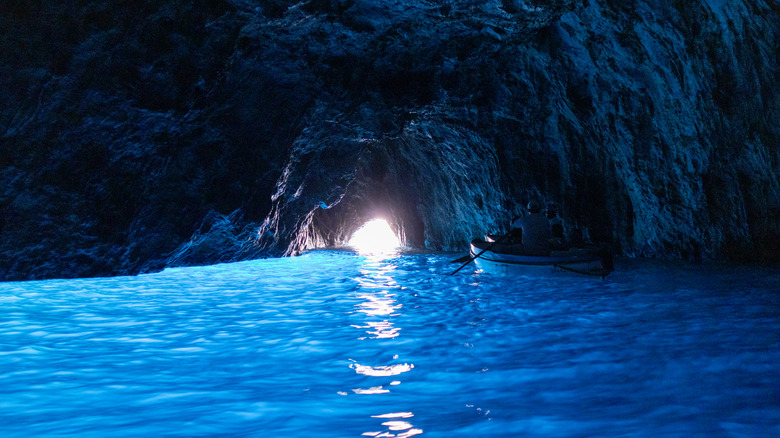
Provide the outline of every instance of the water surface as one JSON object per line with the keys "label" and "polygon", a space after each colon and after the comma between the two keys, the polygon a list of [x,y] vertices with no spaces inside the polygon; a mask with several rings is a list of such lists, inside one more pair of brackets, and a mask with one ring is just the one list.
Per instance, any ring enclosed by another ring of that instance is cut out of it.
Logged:
{"label": "water surface", "polygon": [[454,276],[445,275],[459,265],[447,263],[459,255],[423,254],[368,257],[337,251],[315,251],[299,257],[180,269],[133,277],[0,283],[0,437],[103,436],[392,437],[599,437],[633,436],[780,437],[780,272],[775,269],[623,261],[608,279],[500,277],[465,269]]}

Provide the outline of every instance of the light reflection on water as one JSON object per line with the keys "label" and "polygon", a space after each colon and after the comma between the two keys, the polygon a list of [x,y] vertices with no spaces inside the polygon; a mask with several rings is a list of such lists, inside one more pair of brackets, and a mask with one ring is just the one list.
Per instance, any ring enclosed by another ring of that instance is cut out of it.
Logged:
{"label": "light reflection on water", "polygon": [[[359,286],[369,292],[356,294],[356,299],[363,300],[354,306],[358,312],[365,314],[365,325],[352,325],[358,329],[366,329],[370,337],[360,336],[358,340],[383,339],[391,339],[399,336],[402,328],[394,326],[393,318],[401,315],[403,305],[398,303],[391,289],[403,289],[393,278],[393,274],[397,267],[392,261],[401,255],[396,252],[391,254],[372,254],[367,257],[357,279]],[[370,416],[373,418],[390,419],[381,423],[383,430],[363,432],[363,436],[404,438],[422,434],[423,430],[415,427],[408,421],[395,420],[395,418],[411,419],[414,415],[410,412],[390,413]],[[350,366],[357,374],[372,377],[382,377],[397,376],[410,371],[414,368],[414,364],[400,363],[388,365],[363,365],[354,361]],[[400,379],[388,382],[384,379],[381,386],[376,386],[365,389],[357,388],[352,390],[355,394],[364,395],[386,394],[391,392],[390,387],[401,385]],[[398,362],[399,355],[393,355],[392,360]]]}
{"label": "light reflection on water", "polygon": [[493,277],[466,269],[451,277],[453,255],[362,255],[318,250],[301,257],[169,270],[157,274],[132,277],[0,284],[0,436],[186,436],[455,437],[684,436],[749,437],[780,436],[780,274],[777,270],[626,262],[607,279]]}

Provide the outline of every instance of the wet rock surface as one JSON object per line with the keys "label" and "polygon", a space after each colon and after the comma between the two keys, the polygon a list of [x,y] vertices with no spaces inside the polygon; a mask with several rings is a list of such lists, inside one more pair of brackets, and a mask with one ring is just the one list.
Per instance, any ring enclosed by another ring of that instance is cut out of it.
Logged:
{"label": "wet rock surface", "polygon": [[362,223],[376,216],[386,217],[408,246],[461,251],[471,238],[503,230],[530,198],[556,204],[565,222],[626,256],[776,261],[780,252],[780,109],[779,94],[780,6],[774,1],[555,1],[441,1],[369,0],[251,1],[247,0],[60,2],[10,0],[0,5],[0,246],[0,280],[129,274],[171,267],[298,253],[312,247],[343,244]]}

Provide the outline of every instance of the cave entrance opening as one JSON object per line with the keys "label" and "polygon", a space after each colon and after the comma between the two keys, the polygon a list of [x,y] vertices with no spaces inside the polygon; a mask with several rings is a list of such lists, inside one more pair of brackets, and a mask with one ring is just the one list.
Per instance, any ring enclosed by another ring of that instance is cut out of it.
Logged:
{"label": "cave entrance opening", "polygon": [[400,246],[400,241],[385,219],[377,218],[368,221],[354,233],[348,243],[352,247],[360,253],[366,253],[370,254],[394,252],[398,250]]}

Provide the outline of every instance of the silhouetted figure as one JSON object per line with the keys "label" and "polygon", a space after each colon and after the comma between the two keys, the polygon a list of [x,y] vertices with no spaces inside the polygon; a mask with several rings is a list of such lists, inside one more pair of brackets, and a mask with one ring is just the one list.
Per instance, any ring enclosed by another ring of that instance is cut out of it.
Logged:
{"label": "silhouetted figure", "polygon": [[522,229],[518,228],[515,228],[515,223],[523,216],[514,216],[510,224],[510,229],[507,236],[506,243],[511,244],[522,244]]}
{"label": "silhouetted figure", "polygon": [[523,249],[523,253],[530,255],[549,255],[549,241],[551,237],[550,224],[547,218],[540,213],[541,208],[537,201],[532,201],[527,204],[529,214],[519,218],[513,222],[512,228],[522,230],[522,235],[521,240]]}
{"label": "silhouetted figure", "polygon": [[568,248],[564,234],[563,220],[558,216],[556,208],[554,204],[548,204],[547,209],[547,217],[550,225],[551,237],[549,241],[550,249],[555,250],[564,250]]}

